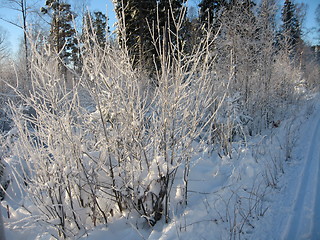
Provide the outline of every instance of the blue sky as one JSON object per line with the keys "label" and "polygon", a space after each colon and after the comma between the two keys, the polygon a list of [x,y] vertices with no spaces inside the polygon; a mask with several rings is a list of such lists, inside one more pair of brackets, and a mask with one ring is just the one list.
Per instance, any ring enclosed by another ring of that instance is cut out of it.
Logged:
{"label": "blue sky", "polygon": [[[116,19],[115,18],[115,14],[113,8],[112,0],[89,0],[89,6],[90,10],[95,11],[101,11],[108,14],[109,20],[109,25],[111,26],[115,23]],[[8,41],[12,50],[17,51],[20,42],[22,37],[22,31],[17,27],[7,23],[0,19],[0,27],[5,30],[8,34]],[[305,28],[310,29],[317,27],[315,20],[315,10],[318,4],[320,4],[320,0],[296,0],[295,3],[304,3],[308,5],[307,13],[304,26]],[[19,13],[5,8],[0,8],[0,16],[9,20],[19,22]],[[305,40],[310,42],[317,43],[315,39],[317,35],[314,33],[309,33]],[[45,0],[28,0],[29,3],[38,2],[39,6],[45,2]],[[190,0],[192,5],[196,5],[200,0]],[[79,0],[70,0],[71,3],[79,3]],[[278,0],[280,7],[283,3],[283,0]]]}

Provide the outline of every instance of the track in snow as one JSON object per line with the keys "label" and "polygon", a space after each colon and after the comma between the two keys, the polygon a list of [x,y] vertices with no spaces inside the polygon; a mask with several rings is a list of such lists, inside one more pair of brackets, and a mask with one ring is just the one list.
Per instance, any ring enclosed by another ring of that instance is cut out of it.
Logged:
{"label": "track in snow", "polygon": [[320,167],[320,119],[317,117],[316,125],[312,128],[310,128],[310,134],[311,140],[305,142],[306,146],[305,158],[303,160],[303,169],[301,169],[301,176],[297,176],[297,186],[295,197],[294,204],[285,229],[284,230],[282,238],[284,240],[302,240],[306,239],[311,240],[320,240]]}

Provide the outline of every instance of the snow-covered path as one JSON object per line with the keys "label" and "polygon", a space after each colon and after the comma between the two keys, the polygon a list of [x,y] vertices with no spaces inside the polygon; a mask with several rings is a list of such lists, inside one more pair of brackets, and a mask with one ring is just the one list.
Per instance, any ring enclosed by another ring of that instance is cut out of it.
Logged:
{"label": "snow-covered path", "polygon": [[296,186],[292,186],[295,190],[293,202],[288,199],[288,203],[293,203],[287,222],[282,235],[282,239],[299,240],[305,239],[318,240],[320,239],[320,111],[318,110],[313,120],[311,125],[308,126],[308,131],[304,132],[300,144],[305,145],[305,151],[302,151],[303,154],[301,155],[303,163],[300,175],[296,176],[296,181],[289,184],[296,184]]}

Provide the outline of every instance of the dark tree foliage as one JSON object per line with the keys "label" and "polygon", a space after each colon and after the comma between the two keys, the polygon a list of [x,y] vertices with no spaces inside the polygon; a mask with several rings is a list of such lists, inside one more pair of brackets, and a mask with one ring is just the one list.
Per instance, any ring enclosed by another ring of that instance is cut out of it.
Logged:
{"label": "dark tree foliage", "polygon": [[317,24],[318,22],[318,29],[316,29],[318,33],[318,44],[320,44],[320,5],[319,3],[315,11],[316,19]]}
{"label": "dark tree foliage", "polygon": [[77,63],[78,48],[77,50],[76,32],[72,25],[73,20],[75,17],[74,13],[71,10],[71,5],[60,0],[56,1],[52,0],[46,0],[46,7],[41,10],[43,13],[51,12],[51,18],[52,16],[50,34],[49,39],[49,43],[54,51],[58,54],[60,63],[60,69],[64,74],[66,70],[66,65],[73,64]]}
{"label": "dark tree foliage", "polygon": [[199,5],[198,5],[200,9],[199,12],[199,18],[201,22],[202,23],[212,25],[210,24],[216,23],[217,25],[217,21],[219,17],[221,14],[221,10],[228,5],[226,0],[202,0]]}
{"label": "dark tree foliage", "polygon": [[150,31],[156,22],[157,0],[123,0],[118,0],[115,6],[117,17],[119,21],[119,29],[121,29],[118,33],[120,45],[127,48],[129,54],[132,60],[134,67],[142,68],[146,69],[151,67],[153,60],[152,60],[154,53],[154,47],[152,41],[152,36]]}
{"label": "dark tree foliage", "polygon": [[281,18],[283,23],[282,25],[281,32],[281,41],[280,45],[284,46],[290,50],[294,49],[298,43],[301,39],[301,29],[299,20],[297,15],[295,3],[294,5],[290,0],[286,0],[282,9],[282,14]]}
{"label": "dark tree foliage", "polygon": [[160,27],[167,29],[172,32],[175,33],[176,31],[175,22],[178,22],[178,20],[181,15],[183,7],[186,1],[184,0],[160,0],[158,8],[159,8],[159,23]]}
{"label": "dark tree foliage", "polygon": [[85,35],[93,35],[93,26],[92,21],[93,17],[91,13],[88,11],[84,14],[83,19],[83,24],[82,22],[83,26],[82,33],[83,37]]}
{"label": "dark tree foliage", "polygon": [[94,11],[93,26],[93,27],[98,44],[103,48],[105,47],[105,44],[107,40],[107,35],[109,32],[109,28],[107,25],[107,19],[106,15],[99,11],[95,12]]}
{"label": "dark tree foliage", "polygon": [[[99,11],[92,13],[88,12],[83,16],[83,20],[82,41],[89,41],[89,44],[91,47],[94,43],[98,43],[101,48],[104,48],[107,41],[108,33],[110,33],[109,28],[107,24],[107,19],[106,15]],[[94,40],[93,42],[93,38],[95,38]]]}
{"label": "dark tree foliage", "polygon": [[159,27],[161,31],[161,34],[160,39],[162,40],[169,41],[169,35],[171,35],[170,37],[171,43],[176,44],[177,44],[176,39],[174,36],[179,35],[182,37],[185,30],[183,27],[178,30],[182,31],[180,32],[177,31],[177,24],[182,17],[182,22],[186,21],[185,20],[184,7],[186,0],[160,0],[158,5],[159,17]]}
{"label": "dark tree foliage", "polygon": [[120,46],[126,48],[132,60],[133,66],[142,69],[146,69],[150,72],[154,72],[154,62],[159,63],[159,59],[156,57],[159,53],[155,46],[163,45],[162,54],[172,54],[173,50],[168,48],[169,42],[174,45],[179,45],[179,50],[182,45],[183,40],[182,36],[186,34],[186,25],[182,24],[176,24],[185,22],[184,11],[185,0],[133,0],[117,0],[115,4],[115,8],[117,15],[119,28],[118,34]]}
{"label": "dark tree foliage", "polygon": [[79,65],[82,66],[83,64],[83,58],[88,55],[90,55],[91,50],[99,48],[96,54],[104,54],[104,50],[106,46],[108,39],[109,27],[107,24],[107,19],[106,15],[99,11],[92,14],[88,10],[83,17],[82,32],[80,40],[81,42],[80,47],[81,45],[81,53],[79,59]]}
{"label": "dark tree foliage", "polygon": [[184,38],[185,42],[185,46],[184,49],[186,53],[191,53],[193,48],[194,49],[197,47],[201,40],[201,24],[198,18],[194,12],[195,12],[195,8],[191,7],[192,8],[188,8],[188,14],[185,21],[184,27],[185,31]]}

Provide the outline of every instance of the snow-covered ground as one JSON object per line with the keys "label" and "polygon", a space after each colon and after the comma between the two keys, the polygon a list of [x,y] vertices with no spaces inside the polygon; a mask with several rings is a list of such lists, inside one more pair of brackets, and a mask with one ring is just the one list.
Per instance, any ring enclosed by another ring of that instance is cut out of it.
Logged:
{"label": "snow-covered ground", "polygon": [[[203,150],[194,158],[190,176],[188,203],[186,207],[179,201],[180,189],[178,184],[174,190],[178,200],[171,203],[171,209],[170,222],[159,221],[153,228],[133,214],[126,215],[119,219],[112,219],[107,226],[99,226],[91,232],[84,233],[80,238],[93,240],[108,239],[146,239],[153,240],[160,239],[164,240],[175,239],[306,239],[320,239],[320,115],[319,98],[315,97],[293,111],[288,111],[288,119],[281,122],[279,126],[266,131],[261,135],[249,138],[247,144],[234,144],[234,150],[232,158],[226,157],[221,158],[209,148]],[[4,221],[6,240],[14,240],[53,239],[45,228],[37,222],[25,225],[29,215],[20,205],[29,203],[22,200],[18,187],[11,183],[8,190],[11,196],[6,198],[1,204],[1,210]]]}
{"label": "snow-covered ground", "polygon": [[[297,171],[297,174],[290,184],[293,189],[294,189],[292,198],[288,199],[291,207],[289,214],[289,217],[286,223],[282,237],[285,239],[320,239],[320,210],[319,206],[320,202],[320,177],[319,167],[320,165],[320,115],[318,110],[317,112],[309,122],[308,127],[304,132],[300,141],[301,164],[300,172]],[[304,148],[301,147],[305,144]]]}
{"label": "snow-covered ground", "polygon": [[293,150],[293,158],[286,168],[286,172],[281,178],[279,182],[279,192],[273,196],[273,203],[266,215],[257,226],[253,239],[300,239],[310,239],[315,240],[320,239],[320,148],[320,110],[318,102],[315,100],[315,108],[312,115],[305,114],[298,132],[296,146]]}

